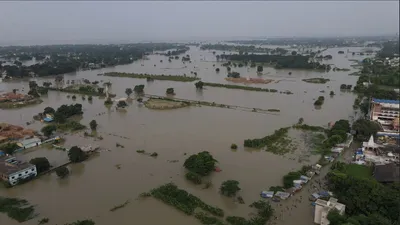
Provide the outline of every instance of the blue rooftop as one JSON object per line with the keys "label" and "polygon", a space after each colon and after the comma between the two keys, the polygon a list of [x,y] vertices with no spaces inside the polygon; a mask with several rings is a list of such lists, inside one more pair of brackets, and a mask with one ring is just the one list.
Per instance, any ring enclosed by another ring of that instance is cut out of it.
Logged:
{"label": "blue rooftop", "polygon": [[381,103],[394,104],[400,104],[400,100],[391,100],[381,99],[377,99],[373,98],[372,101],[377,103]]}
{"label": "blue rooftop", "polygon": [[43,119],[45,122],[49,122],[53,121],[53,119],[49,117],[47,117]]}

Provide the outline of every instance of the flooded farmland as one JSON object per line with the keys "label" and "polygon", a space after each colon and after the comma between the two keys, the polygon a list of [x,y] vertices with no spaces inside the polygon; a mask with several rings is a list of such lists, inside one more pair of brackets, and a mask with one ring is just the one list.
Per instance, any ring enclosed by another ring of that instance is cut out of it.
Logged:
{"label": "flooded farmland", "polygon": [[[244,139],[263,137],[282,127],[290,126],[303,117],[306,124],[325,126],[331,121],[350,118],[355,115],[352,107],[355,97],[351,92],[340,92],[340,84],[355,84],[358,77],[347,75],[355,70],[350,59],[361,60],[363,56],[347,54],[337,55],[338,50],[360,52],[362,48],[334,48],[326,50],[323,54],[331,54],[334,59],[323,61],[341,68],[349,68],[351,71],[331,71],[327,73],[302,70],[277,70],[265,67],[262,75],[257,74],[256,68],[231,68],[243,77],[259,77],[276,80],[268,84],[252,84],[251,86],[276,89],[280,91],[292,91],[292,95],[258,92],[211,87],[206,87],[200,91],[195,89],[194,82],[155,81],[149,82],[144,79],[109,77],[96,75],[105,72],[123,72],[193,76],[192,71],[204,82],[226,83],[226,69],[216,59],[212,51],[203,51],[196,47],[192,47],[186,54],[190,55],[192,62],[183,64],[181,60],[168,61],[168,57],[160,55],[150,55],[147,60],[138,61],[131,64],[96,70],[82,71],[64,75],[64,80],[75,80],[82,79],[110,81],[112,85],[110,91],[120,97],[126,97],[125,89],[145,83],[145,94],[165,95],[165,90],[170,87],[175,88],[176,98],[205,101],[264,109],[280,109],[277,115],[247,112],[231,109],[202,106],[160,111],[148,109],[135,101],[130,102],[126,112],[116,111],[114,107],[106,108],[103,100],[95,97],[91,103],[78,97],[75,101],[67,97],[67,93],[49,91],[48,95],[42,97],[43,103],[18,109],[0,110],[0,121],[23,126],[47,106],[56,108],[63,104],[82,103],[84,113],[81,123],[87,125],[94,118],[99,125],[97,131],[104,139],[95,141],[91,138],[86,138],[80,133],[66,136],[65,146],[95,144],[111,150],[103,152],[87,161],[69,166],[71,174],[67,179],[59,180],[55,174],[45,175],[31,182],[9,189],[0,189],[0,195],[23,198],[37,206],[37,211],[41,216],[50,218],[51,224],[62,224],[79,219],[92,219],[99,225],[116,224],[120,225],[137,224],[145,225],[172,224],[177,225],[200,224],[198,221],[152,198],[135,200],[139,194],[170,181],[197,196],[208,204],[217,206],[225,210],[226,214],[247,217],[251,211],[247,204],[259,200],[260,191],[281,184],[283,175],[304,165],[316,162],[320,157],[307,151],[298,132],[291,133],[298,146],[294,152],[283,156],[243,147]],[[212,187],[206,190],[185,181],[183,163],[190,154],[208,150],[219,162],[221,172],[212,174],[208,179],[213,183]],[[28,159],[45,155],[53,165],[62,164],[68,160],[64,151],[40,147],[23,153],[20,157]],[[228,179],[239,180],[241,189],[240,193],[246,204],[240,205],[218,193],[219,184]],[[310,206],[293,215],[298,225],[312,224],[312,214]],[[15,88],[28,90],[28,81],[0,82],[0,91],[10,91]],[[302,79],[317,77],[326,78],[332,80],[325,84],[305,83]],[[138,149],[159,153],[157,159],[136,153]],[[18,223],[0,213],[0,224],[14,225]],[[318,96],[326,96],[321,109],[315,109],[313,103]],[[115,212],[110,212],[111,207],[122,203],[130,199],[130,204]],[[44,125],[35,121],[27,127],[38,130]],[[54,78],[36,78],[39,84],[48,79],[54,82]],[[229,148],[234,142],[240,147],[234,151]],[[285,220],[278,220],[276,224],[292,224]],[[298,160],[299,155],[307,155],[306,160]],[[36,218],[24,224],[37,224]],[[116,143],[122,144],[125,148],[116,148]],[[336,95],[330,98],[329,91],[334,91]],[[221,68],[217,73],[214,68]]]}

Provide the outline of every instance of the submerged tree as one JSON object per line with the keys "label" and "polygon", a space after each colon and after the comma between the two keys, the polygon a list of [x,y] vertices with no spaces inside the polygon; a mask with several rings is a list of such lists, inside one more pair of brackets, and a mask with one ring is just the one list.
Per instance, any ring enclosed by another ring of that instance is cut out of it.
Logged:
{"label": "submerged tree", "polygon": [[92,120],[89,124],[91,129],[93,130],[93,131],[97,129],[98,124],[97,124],[96,120]]}
{"label": "submerged tree", "polygon": [[140,94],[144,93],[144,89],[145,85],[141,84],[142,85],[135,85],[134,89],[133,90],[136,94]]}
{"label": "submerged tree", "polygon": [[87,159],[87,157],[86,153],[82,151],[82,149],[76,146],[72,146],[68,153],[68,156],[71,162],[75,163],[83,161]]}
{"label": "submerged tree", "polygon": [[190,171],[198,174],[203,176],[207,175],[214,170],[215,166],[216,161],[217,162],[209,152],[205,151],[192,155],[187,159],[186,159],[184,163],[184,167]]}
{"label": "submerged tree", "polygon": [[55,130],[56,132],[57,127],[54,125],[46,125],[48,126],[44,126],[41,130],[41,131],[45,136],[50,137]]}
{"label": "submerged tree", "polygon": [[29,163],[35,165],[36,167],[37,173],[40,173],[49,170],[51,166],[47,158],[43,157],[38,157],[30,160]]}
{"label": "submerged tree", "polygon": [[263,66],[259,65],[258,67],[257,65],[257,72],[262,72],[263,70]]}
{"label": "submerged tree", "polygon": [[203,87],[204,83],[201,81],[199,81],[195,83],[196,89],[203,89]]}
{"label": "submerged tree", "polygon": [[129,99],[130,96],[133,92],[134,91],[130,88],[126,88],[125,92],[127,95]]}
{"label": "submerged tree", "polygon": [[56,173],[58,177],[62,178],[66,177],[69,173],[69,171],[67,167],[60,167],[56,169]]}
{"label": "submerged tree", "polygon": [[175,95],[174,88],[167,88],[166,90],[166,94],[171,95]]}
{"label": "submerged tree", "polygon": [[220,189],[221,194],[230,197],[235,196],[238,191],[241,190],[239,186],[239,182],[235,180],[226,180],[228,181],[224,181],[221,186]]}

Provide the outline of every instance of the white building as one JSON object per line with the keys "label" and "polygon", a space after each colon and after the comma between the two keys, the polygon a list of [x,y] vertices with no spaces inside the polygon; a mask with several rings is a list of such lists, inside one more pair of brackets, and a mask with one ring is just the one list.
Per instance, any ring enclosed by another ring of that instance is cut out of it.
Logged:
{"label": "white building", "polygon": [[321,200],[323,199],[318,199],[315,203],[314,222],[314,223],[324,225],[328,225],[329,223],[327,216],[329,211],[334,209],[338,210],[342,216],[345,212],[345,205],[337,202],[338,200],[335,198],[330,197],[329,201]]}
{"label": "white building", "polygon": [[0,178],[5,181],[10,183],[11,185],[15,185],[21,180],[37,176],[37,173],[36,166],[26,162],[23,162],[18,160],[14,157],[7,157],[9,158],[0,159]]}

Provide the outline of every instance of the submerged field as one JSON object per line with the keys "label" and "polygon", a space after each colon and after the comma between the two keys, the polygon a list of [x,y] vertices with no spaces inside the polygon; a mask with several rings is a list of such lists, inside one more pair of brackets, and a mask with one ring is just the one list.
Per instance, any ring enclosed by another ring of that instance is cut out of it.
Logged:
{"label": "submerged field", "polygon": [[[82,103],[84,114],[80,122],[86,126],[94,118],[98,124],[98,135],[103,136],[103,140],[95,140],[80,133],[66,136],[65,146],[95,144],[111,150],[104,152],[86,162],[70,166],[71,175],[62,181],[52,174],[11,189],[0,189],[0,195],[23,198],[37,206],[37,211],[44,217],[49,217],[52,224],[62,224],[79,219],[92,219],[99,225],[119,224],[127,225],[133,222],[145,225],[172,224],[176,225],[201,224],[193,217],[189,217],[154,199],[136,200],[139,194],[169,182],[173,182],[183,189],[193,194],[209,204],[223,209],[229,215],[248,217],[248,213],[253,212],[247,205],[241,205],[226,197],[222,197],[217,190],[223,181],[230,179],[239,180],[241,189],[240,194],[247,204],[259,200],[259,192],[281,184],[283,175],[291,171],[300,169],[302,165],[315,163],[320,157],[311,153],[304,143],[302,133],[295,130],[289,130],[290,146],[286,139],[283,143],[270,148],[272,152],[244,147],[244,140],[264,137],[283,127],[291,126],[301,118],[308,124],[327,127],[328,122],[353,116],[352,104],[355,97],[351,92],[340,92],[340,84],[354,84],[357,77],[348,77],[348,72],[340,71],[325,73],[291,70],[292,75],[288,75],[288,70],[277,70],[265,67],[263,78],[281,81],[267,84],[253,84],[249,86],[293,92],[292,95],[215,87],[205,87],[201,90],[196,90],[194,82],[179,82],[159,80],[148,82],[144,79],[98,76],[97,74],[107,72],[118,72],[156,74],[191,75],[194,70],[203,82],[234,84],[225,80],[226,70],[210,51],[201,51],[193,47],[189,52],[193,62],[184,64],[179,59],[168,63],[165,56],[150,55],[148,60],[101,70],[85,71],[64,75],[65,80],[82,79],[110,81],[112,85],[110,91],[120,97],[126,97],[125,90],[139,84],[145,84],[144,93],[165,96],[166,88],[174,88],[177,98],[265,109],[280,109],[277,115],[256,113],[207,106],[178,108],[173,110],[153,110],[135,101],[129,102],[125,112],[118,111],[113,107],[108,108],[104,106],[104,98],[94,97],[92,102],[84,100],[78,95],[76,100],[67,97],[67,93],[52,91],[46,96],[42,96],[43,103],[18,109],[0,110],[0,121],[26,126],[26,122],[32,121],[32,116],[42,111],[47,105],[56,108],[63,104]],[[208,179],[212,182],[211,188],[205,190],[186,181],[184,177],[185,171],[182,166],[185,159],[190,155],[201,151],[208,151],[219,161],[218,165],[223,171],[212,173]],[[59,150],[40,148],[27,151],[21,157],[28,159],[39,156],[47,156],[52,164],[60,164],[66,160],[65,153]],[[343,69],[352,63],[334,53],[339,49],[328,49],[335,57],[331,62]],[[0,89],[7,90],[28,86],[26,82],[0,83]],[[244,76],[257,77],[256,68],[232,68]],[[296,220],[300,225],[312,224],[312,214],[308,211]],[[300,80],[314,77],[323,77],[331,80],[325,84],[306,83]],[[326,97],[322,109],[315,109],[313,103],[320,94]],[[136,153],[139,149],[159,153],[156,158]],[[17,223],[0,214],[0,224],[13,225]],[[44,125],[39,122],[35,122],[27,127],[38,130]],[[129,204],[113,212],[109,210],[128,200]],[[287,146],[284,154],[272,154],[283,145]],[[231,144],[237,144],[239,148],[233,152],[230,148]],[[55,78],[39,78],[38,83]],[[337,94],[332,97],[328,96],[331,89]],[[36,218],[25,224],[37,224]],[[117,148],[116,143],[122,144],[126,148]],[[215,70],[216,66],[222,69],[218,74]],[[285,224],[284,220],[277,224]]]}

